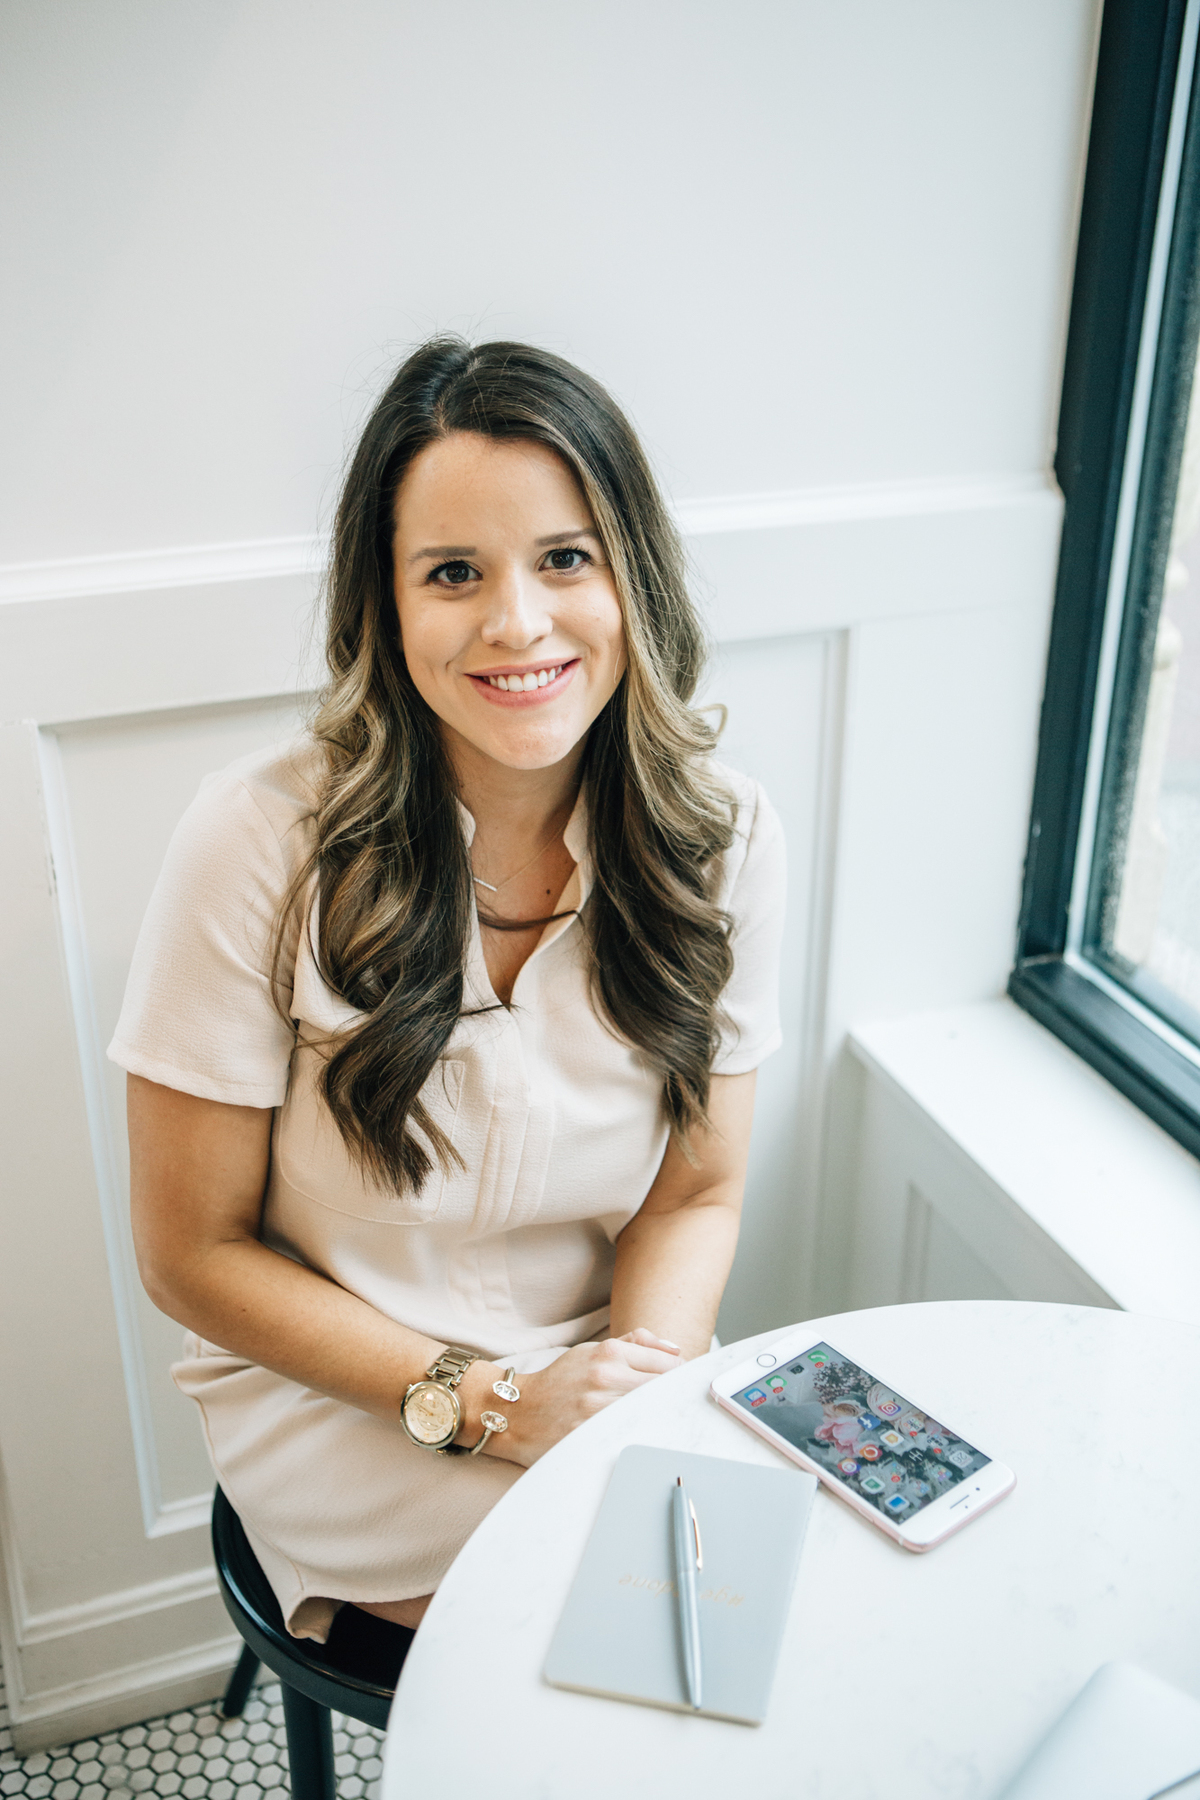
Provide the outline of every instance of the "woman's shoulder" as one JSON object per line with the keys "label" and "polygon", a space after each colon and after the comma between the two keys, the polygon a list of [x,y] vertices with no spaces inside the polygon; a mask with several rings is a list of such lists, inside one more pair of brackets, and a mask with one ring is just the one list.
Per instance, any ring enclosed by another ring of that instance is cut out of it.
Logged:
{"label": "woman's shoulder", "polygon": [[181,826],[192,835],[228,840],[250,836],[276,841],[285,863],[306,852],[312,819],[319,802],[325,761],[322,747],[307,733],[249,754],[206,776]]}
{"label": "woman's shoulder", "polygon": [[712,758],[708,764],[714,780],[733,800],[735,838],[747,846],[752,837],[781,831],[777,814],[760,782],[745,772]]}
{"label": "woman's shoulder", "polygon": [[[761,878],[769,890],[778,887],[783,879],[784,849],[783,829],[777,813],[760,782],[744,772],[714,759],[709,764],[714,779],[733,801],[733,839],[723,858],[720,903],[728,908],[734,905],[735,889],[741,904],[745,903],[745,891]],[[762,902],[765,897],[761,892],[757,899]]]}

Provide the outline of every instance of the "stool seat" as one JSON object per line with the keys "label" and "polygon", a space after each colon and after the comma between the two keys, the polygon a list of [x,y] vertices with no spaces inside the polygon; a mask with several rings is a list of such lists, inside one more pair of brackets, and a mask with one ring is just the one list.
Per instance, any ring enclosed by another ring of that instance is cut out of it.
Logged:
{"label": "stool seat", "polygon": [[236,1512],[219,1486],[214,1493],[211,1544],[224,1603],[246,1646],[225,1695],[225,1716],[240,1714],[260,1662],[272,1670],[282,1683],[292,1789],[295,1800],[334,1800],[331,1708],[383,1730],[400,1673],[415,1632],[347,1605],[338,1612],[325,1645],[289,1635],[276,1597],[252,1549]]}

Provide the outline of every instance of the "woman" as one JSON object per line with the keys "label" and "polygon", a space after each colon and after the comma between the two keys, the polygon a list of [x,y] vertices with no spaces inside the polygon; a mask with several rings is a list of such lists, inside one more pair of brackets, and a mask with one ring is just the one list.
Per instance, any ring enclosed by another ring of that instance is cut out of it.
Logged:
{"label": "woman", "polygon": [[343,1602],[413,1626],[462,1542],[521,1471],[596,1410],[708,1348],[737,1236],[757,1063],[778,1043],[775,991],[784,879],[779,824],[754,784],[711,764],[712,730],[689,706],[702,660],[677,540],[631,428],[602,388],[559,358],[524,346],[434,340],[404,363],[367,424],[338,507],[329,597],[329,685],[308,737],[209,777],[175,835],[143,928],[111,1056],[128,1071],[133,1213],[141,1271],[154,1302],[193,1333],[174,1378],[200,1405],[213,1461],[296,1635],[323,1639]]}

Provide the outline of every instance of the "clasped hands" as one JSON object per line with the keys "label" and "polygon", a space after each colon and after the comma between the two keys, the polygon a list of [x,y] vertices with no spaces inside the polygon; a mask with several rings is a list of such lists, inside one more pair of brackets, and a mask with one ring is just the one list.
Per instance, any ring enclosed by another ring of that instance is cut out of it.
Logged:
{"label": "clasped hands", "polygon": [[544,1369],[513,1377],[521,1395],[519,1402],[499,1402],[493,1392],[493,1382],[504,1378],[503,1366],[478,1360],[466,1371],[458,1390],[465,1420],[456,1441],[469,1444],[482,1435],[481,1412],[502,1407],[509,1429],[492,1437],[484,1453],[527,1468],[576,1427],[618,1399],[661,1374],[681,1366],[685,1359],[679,1347],[641,1327],[622,1336],[575,1345]]}

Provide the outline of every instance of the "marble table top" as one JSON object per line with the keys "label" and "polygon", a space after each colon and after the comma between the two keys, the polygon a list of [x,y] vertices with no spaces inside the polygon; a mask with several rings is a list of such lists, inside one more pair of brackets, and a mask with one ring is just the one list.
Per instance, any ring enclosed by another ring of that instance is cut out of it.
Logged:
{"label": "marble table top", "polygon": [[811,1329],[1016,1471],[1017,1490],[926,1556],[901,1550],[824,1490],[817,1493],[767,1718],[758,1729],[556,1690],[541,1679],[544,1656],[618,1452],[628,1443],[649,1443],[767,1464],[784,1460],[705,1398],[711,1377],[780,1333],[730,1346],[647,1385],[572,1434],[518,1481],[466,1545],[439,1590],[410,1652],[389,1723],[381,1800],[437,1795],[439,1800],[614,1800],[614,1796],[727,1800],[993,1800],[1070,1699],[1103,1661],[1127,1658],[1200,1697],[1200,1330],[1190,1325],[1090,1308],[1003,1302],[964,1302],[892,1307],[817,1320]]}

